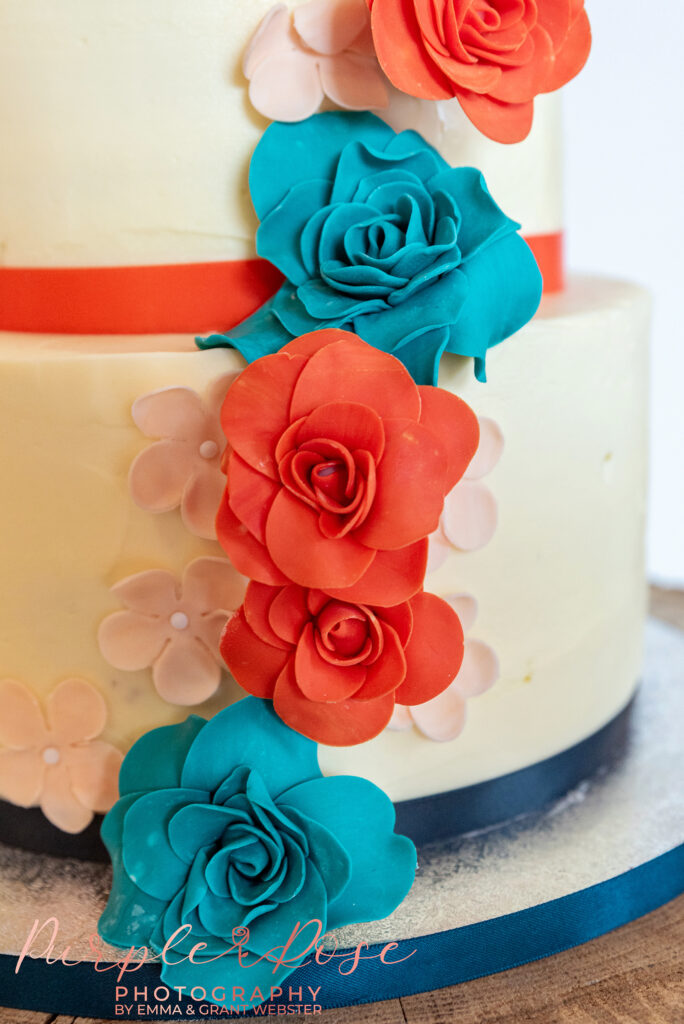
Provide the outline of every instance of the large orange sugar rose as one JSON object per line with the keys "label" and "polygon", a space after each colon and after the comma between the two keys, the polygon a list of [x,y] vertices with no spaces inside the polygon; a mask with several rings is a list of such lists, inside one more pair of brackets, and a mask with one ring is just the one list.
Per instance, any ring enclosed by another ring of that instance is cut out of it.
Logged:
{"label": "large orange sugar rose", "polygon": [[478,446],[479,426],[473,411],[456,396],[433,386],[417,386],[399,360],[366,344],[353,334],[334,329],[301,336],[279,351],[249,364],[229,389],[222,411],[222,423],[228,444],[224,465],[228,482],[217,518],[217,537],[238,571],[258,582],[278,587],[293,582],[351,602],[387,606],[406,601],[421,590],[426,567],[428,537],[437,527],[446,495],[461,478]]}
{"label": "large orange sugar rose", "polygon": [[401,91],[424,99],[437,100],[457,97],[465,113],[480,131],[496,141],[507,143],[522,141],[529,132],[532,122],[534,96],[556,90],[576,75],[586,62],[591,47],[591,31],[583,0],[367,0],[372,13],[372,32],[379,62],[392,83]]}
{"label": "large orange sugar rose", "polygon": [[250,582],[242,609],[228,621],[221,642],[221,652],[235,679],[252,695],[273,700],[276,713],[294,730],[318,742],[334,745],[350,745],[363,742],[378,734],[390,720],[396,704],[423,704],[444,691],[457,674],[464,656],[463,628],[453,607],[434,595],[422,593],[392,608],[377,608],[331,598],[322,592],[291,584],[278,588]]}

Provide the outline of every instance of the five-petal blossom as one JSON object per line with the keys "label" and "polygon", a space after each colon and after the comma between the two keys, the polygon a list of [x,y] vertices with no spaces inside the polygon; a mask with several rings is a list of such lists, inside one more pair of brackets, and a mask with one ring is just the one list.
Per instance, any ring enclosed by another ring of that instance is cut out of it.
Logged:
{"label": "five-petal blossom", "polygon": [[87,827],[95,814],[107,811],[117,798],[117,778],[122,759],[121,751],[98,738],[106,726],[107,708],[103,697],[93,685],[82,679],[70,678],[62,681],[48,694],[43,711],[37,698],[27,687],[15,680],[5,679],[0,684],[0,797],[22,807],[39,806],[48,820],[58,828],[69,833],[79,833]]}

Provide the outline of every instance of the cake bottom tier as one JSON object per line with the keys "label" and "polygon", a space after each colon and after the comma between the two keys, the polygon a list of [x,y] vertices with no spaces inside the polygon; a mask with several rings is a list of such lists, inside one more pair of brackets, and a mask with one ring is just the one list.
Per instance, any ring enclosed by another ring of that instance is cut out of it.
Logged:
{"label": "cake bottom tier", "polygon": [[[578,743],[600,729],[627,705],[639,677],[645,602],[643,547],[646,474],[649,298],[639,287],[608,280],[579,278],[562,295],[546,298],[532,323],[488,355],[488,384],[475,381],[470,359],[445,358],[439,382],[498,425],[505,441],[501,458],[477,487],[490,517],[495,502],[499,519],[493,538],[479,550],[465,552],[451,545],[448,530],[435,539],[433,568],[425,587],[443,597],[470,595],[477,603],[477,619],[467,634],[491,669],[490,647],[498,662],[497,682],[477,697],[456,700],[450,714],[466,719],[458,737],[436,743],[409,723],[358,747],[319,750],[323,772],[366,775],[398,802],[473,785],[527,767]],[[218,386],[244,365],[237,354],[228,350],[197,351],[190,337],[46,337],[0,334],[0,447],[4,496],[0,512],[0,622],[0,679],[13,679],[31,693],[30,716],[64,679],[83,679],[103,696],[106,712],[98,739],[124,752],[146,730],[183,720],[190,711],[209,716],[242,693],[227,675],[210,698],[197,700],[191,684],[174,692],[160,682],[155,667],[116,669],[101,651],[97,634],[103,619],[124,607],[112,587],[124,578],[151,570],[171,572],[180,582],[189,563],[223,556],[216,541],[189,532],[178,507],[154,513],[138,506],[130,493],[129,474],[134,458],[151,445],[188,442],[164,433],[161,412],[145,436],[131,415],[134,401],[159,389],[184,388],[185,401],[202,412],[209,431]],[[176,487],[187,520],[197,518],[190,487],[198,464],[176,448],[175,464],[192,466]],[[38,796],[14,783],[7,763],[0,771],[0,797],[18,804],[38,803]],[[203,444],[202,467],[218,462],[210,435]],[[206,574],[193,592],[210,601],[211,584]]]}

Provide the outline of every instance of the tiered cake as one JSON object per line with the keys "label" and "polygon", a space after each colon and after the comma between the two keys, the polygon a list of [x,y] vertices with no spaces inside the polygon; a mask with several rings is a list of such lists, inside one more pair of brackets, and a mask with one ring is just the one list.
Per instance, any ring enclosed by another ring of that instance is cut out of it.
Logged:
{"label": "tiered cake", "polygon": [[[115,769],[137,739],[157,727],[183,722],[191,711],[208,718],[245,695],[226,670],[218,648],[223,628],[242,603],[249,573],[230,539],[218,543],[215,524],[229,460],[219,414],[229,386],[246,365],[289,341],[258,351],[261,327],[232,330],[269,300],[282,283],[273,227],[295,174],[302,174],[300,210],[322,184],[319,165],[339,139],[338,182],[367,164],[350,205],[359,204],[363,183],[410,152],[410,189],[432,190],[438,221],[446,217],[433,183],[446,166],[479,168],[503,217],[473,177],[460,176],[459,260],[478,250],[500,254],[470,279],[471,306],[461,328],[426,358],[399,346],[395,352],[422,387],[438,364],[438,387],[468,403],[480,423],[478,451],[432,524],[425,590],[448,601],[465,633],[465,656],[454,682],[423,703],[405,700],[358,744],[324,728],[319,756],[324,775],[355,775],[373,781],[395,802],[451,791],[511,773],[572,747],[609,723],[628,704],[639,676],[644,608],[643,532],[646,461],[648,298],[638,287],[615,281],[563,276],[559,95],[538,97],[529,134],[531,70],[487,101],[485,78],[449,79],[446,57],[410,97],[386,52],[403,53],[392,33],[419,34],[418,22],[391,21],[390,0],[362,0],[294,1],[267,17],[271,0],[61,0],[0,0],[0,433],[2,464],[0,635],[0,816],[39,806],[57,829],[77,835],[116,799]],[[515,53],[535,49],[555,71],[539,91],[549,92],[572,74],[563,32],[579,54],[588,44],[581,5],[542,0],[536,29],[528,9]],[[532,262],[507,218],[518,220],[545,277],[545,295],[533,320],[539,291]],[[363,265],[378,271],[397,222],[391,215]],[[478,34],[503,15],[493,1],[474,6]],[[337,291],[365,302],[377,294],[355,277]],[[488,344],[469,350],[467,329],[487,319]],[[386,333],[366,337],[353,316],[341,326],[382,348]],[[293,206],[278,239],[303,230]],[[472,41],[468,67],[493,68]],[[317,314],[322,329],[337,327],[329,304]],[[257,516],[264,493],[255,489],[246,518]],[[515,238],[515,259],[497,240]],[[334,717],[335,700],[327,691],[321,699]],[[243,686],[235,654],[227,658]],[[386,156],[357,156],[374,148]]]}

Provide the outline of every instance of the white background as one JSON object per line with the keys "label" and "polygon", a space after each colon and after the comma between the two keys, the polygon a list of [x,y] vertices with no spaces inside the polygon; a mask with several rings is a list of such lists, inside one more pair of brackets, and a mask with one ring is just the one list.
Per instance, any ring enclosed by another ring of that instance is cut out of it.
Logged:
{"label": "white background", "polygon": [[651,476],[648,540],[648,562],[651,579],[684,586],[684,4],[677,0],[652,5],[646,0],[585,0],[593,31],[593,49],[584,71],[564,89],[567,252],[569,267],[640,281],[652,291],[655,302],[652,341],[651,404]]}

